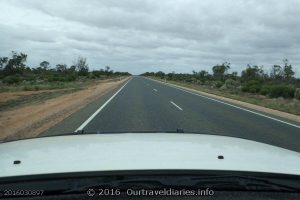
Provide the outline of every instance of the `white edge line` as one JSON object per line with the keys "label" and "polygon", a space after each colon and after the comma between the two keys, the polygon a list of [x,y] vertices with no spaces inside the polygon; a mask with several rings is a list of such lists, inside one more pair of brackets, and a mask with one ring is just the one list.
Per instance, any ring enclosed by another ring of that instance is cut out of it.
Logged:
{"label": "white edge line", "polygon": [[177,108],[182,111],[183,109],[177,105],[172,101],[169,102],[172,104]]}
{"label": "white edge line", "polygon": [[[283,123],[297,128],[300,128],[300,126],[287,122],[271,117],[260,113],[243,108],[238,106],[234,105],[218,100],[202,95],[194,92],[189,91],[185,89],[179,87],[175,85],[168,83],[163,83],[166,84],[169,86],[185,92],[199,96],[213,101],[227,105],[235,108],[249,112],[263,117],[271,119],[275,121]],[[162,84],[162,82],[148,78],[151,80],[156,81]]]}
{"label": "white edge line", "polygon": [[95,113],[94,113],[82,124],[74,131],[76,132],[82,130],[99,112],[115,97],[129,82],[130,82],[131,79],[127,81],[118,91],[105,102],[101,107],[97,109]]}
{"label": "white edge line", "polygon": [[152,89],[156,92],[159,90],[156,89]]}

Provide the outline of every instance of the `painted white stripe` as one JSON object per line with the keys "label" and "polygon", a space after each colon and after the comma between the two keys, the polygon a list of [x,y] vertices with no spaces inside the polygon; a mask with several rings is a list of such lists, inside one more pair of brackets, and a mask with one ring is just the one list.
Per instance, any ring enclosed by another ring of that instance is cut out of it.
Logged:
{"label": "painted white stripe", "polygon": [[127,81],[118,91],[105,102],[101,107],[97,109],[95,113],[94,113],[82,124],[74,131],[76,132],[82,130],[83,130],[83,129],[97,114],[111,101],[124,87],[129,83],[131,79]]}
{"label": "painted white stripe", "polygon": [[[247,109],[234,105],[228,103],[212,98],[206,96],[193,92],[189,91],[185,89],[183,89],[175,85],[168,83],[164,83],[167,84],[169,86],[182,91],[199,96],[216,102],[233,107],[241,110],[255,114],[272,120],[285,124],[298,128],[300,128],[300,126],[295,124],[291,123],[281,120],[280,120],[276,118],[265,115],[251,110]],[[158,82],[162,84],[162,82],[158,81],[156,82]],[[155,81],[157,80],[149,79]]]}
{"label": "painted white stripe", "polygon": [[169,102],[172,104],[177,108],[182,111],[183,109],[177,105],[172,101]]}
{"label": "painted white stripe", "polygon": [[152,89],[156,92],[159,90],[156,89]]}

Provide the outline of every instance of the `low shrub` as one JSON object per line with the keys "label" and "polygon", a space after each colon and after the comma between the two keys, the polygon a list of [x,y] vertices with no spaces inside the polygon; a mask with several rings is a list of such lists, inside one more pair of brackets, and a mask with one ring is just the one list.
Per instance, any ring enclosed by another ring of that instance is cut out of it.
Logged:
{"label": "low shrub", "polygon": [[238,81],[231,79],[227,79],[224,84],[221,88],[226,89],[237,89],[240,84]]}
{"label": "low shrub", "polygon": [[36,86],[35,84],[34,89],[36,91],[40,90],[40,88],[37,84]]}
{"label": "low shrub", "polygon": [[296,94],[296,90],[294,86],[290,85],[265,85],[261,88],[260,93],[261,94],[266,96],[270,96],[272,98],[276,98],[280,97],[287,98],[293,98]]}
{"label": "low shrub", "polygon": [[27,91],[31,91],[32,89],[30,86],[26,85],[24,86],[23,86],[22,90]]}
{"label": "low shrub", "polygon": [[294,97],[295,98],[299,100],[300,100],[300,88],[296,88],[295,90]]}
{"label": "low shrub", "polygon": [[265,85],[261,88],[260,93],[260,94],[266,96],[270,94],[271,87],[269,85]]}
{"label": "low shrub", "polygon": [[70,75],[66,77],[66,79],[68,82],[75,81],[77,77],[74,75]]}
{"label": "low shrub", "polygon": [[21,77],[17,75],[12,75],[14,76],[7,76],[3,78],[2,82],[8,84],[16,84],[21,82],[22,81]]}
{"label": "low shrub", "polygon": [[215,81],[214,83],[213,81],[213,86],[219,88],[223,86],[223,82],[221,81]]}
{"label": "low shrub", "polygon": [[246,82],[242,87],[242,91],[244,92],[257,93],[261,90],[262,86],[261,82],[257,80],[253,80]]}
{"label": "low shrub", "polygon": [[285,98],[293,98],[295,93],[295,89],[296,90],[294,86],[290,85],[274,85],[270,87],[270,91],[269,96],[272,98],[282,97]]}
{"label": "low shrub", "polygon": [[75,77],[71,76],[50,76],[52,77],[48,77],[48,81],[51,82],[64,82],[73,81],[77,78],[74,76]]}
{"label": "low shrub", "polygon": [[33,75],[26,75],[28,76],[24,76],[24,80],[29,81],[31,82],[36,81],[36,77]]}

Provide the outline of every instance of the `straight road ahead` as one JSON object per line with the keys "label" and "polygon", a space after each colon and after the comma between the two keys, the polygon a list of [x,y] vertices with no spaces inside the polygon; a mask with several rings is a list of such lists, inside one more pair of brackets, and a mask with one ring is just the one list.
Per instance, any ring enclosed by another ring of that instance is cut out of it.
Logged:
{"label": "straight road ahead", "polygon": [[286,148],[300,152],[300,128],[299,124],[291,122],[277,121],[271,117],[264,116],[235,107],[186,91],[152,80],[143,77],[133,76],[121,89],[112,96],[109,100],[78,128],[90,132],[98,131],[100,132],[143,132],[147,131],[152,132],[158,132],[175,131],[178,129],[183,129],[185,133],[192,132],[225,135],[249,139],[274,145]]}

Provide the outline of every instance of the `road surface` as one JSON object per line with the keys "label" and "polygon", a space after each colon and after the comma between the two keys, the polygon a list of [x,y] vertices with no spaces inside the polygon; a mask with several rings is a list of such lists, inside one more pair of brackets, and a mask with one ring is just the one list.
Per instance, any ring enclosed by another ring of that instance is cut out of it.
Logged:
{"label": "road surface", "polygon": [[[83,116],[72,125],[75,130],[83,130],[89,132],[93,132],[98,131],[99,133],[112,132],[120,133],[125,132],[176,132],[177,129],[181,129],[186,133],[190,132],[195,133],[214,134],[238,137],[257,141],[282,147],[300,152],[300,125],[295,122],[291,122],[273,117],[269,115],[255,112],[251,112],[240,107],[236,107],[180,89],[152,80],[138,76],[134,76],[116,91],[114,91],[106,97],[105,101],[98,103],[96,108],[92,109]],[[61,123],[58,127],[63,127],[70,119]],[[43,135],[52,135],[49,131]],[[51,129],[56,132],[60,129]]]}

